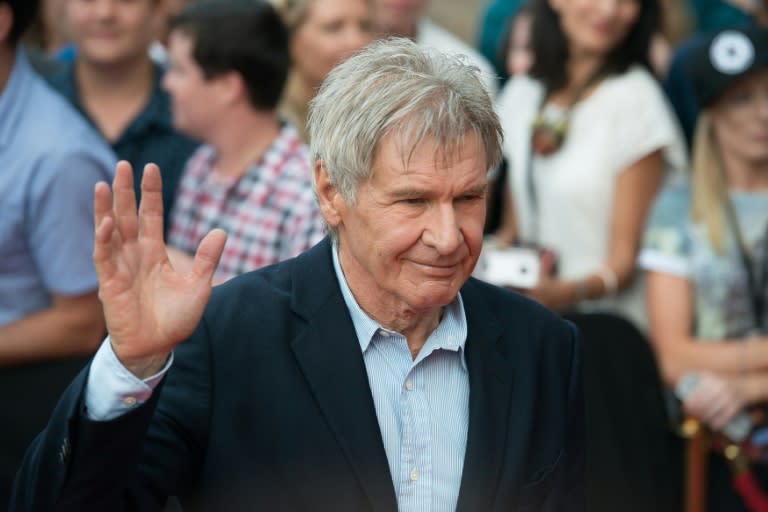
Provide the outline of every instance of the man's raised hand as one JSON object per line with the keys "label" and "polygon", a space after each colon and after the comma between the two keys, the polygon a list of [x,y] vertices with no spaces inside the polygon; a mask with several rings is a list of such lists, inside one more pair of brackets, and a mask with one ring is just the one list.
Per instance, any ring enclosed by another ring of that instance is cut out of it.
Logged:
{"label": "man's raised hand", "polygon": [[189,336],[198,324],[211,293],[212,279],[226,241],[226,232],[216,229],[207,234],[198,247],[191,272],[181,276],[173,267],[168,258],[163,236],[163,209],[159,168],[152,163],[145,166],[141,184],[142,199],[137,213],[131,164],[122,160],[117,165],[112,191],[105,182],[98,183],[95,190],[95,230],[94,261],[99,281],[99,296],[103,304],[107,327],[114,352],[126,368],[139,377],[147,377],[160,369],[174,347]]}

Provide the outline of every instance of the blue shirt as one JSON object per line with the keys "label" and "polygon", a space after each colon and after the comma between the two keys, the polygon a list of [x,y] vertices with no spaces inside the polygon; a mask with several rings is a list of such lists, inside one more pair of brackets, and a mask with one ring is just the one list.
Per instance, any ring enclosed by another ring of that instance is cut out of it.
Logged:
{"label": "blue shirt", "polygon": [[[167,231],[169,224],[170,213],[175,199],[176,190],[187,161],[200,143],[178,133],[173,127],[169,94],[161,88],[162,69],[155,65],[155,80],[151,97],[145,107],[116,140],[110,142],[113,150],[119,158],[129,161],[133,165],[136,194],[140,198],[140,182],[144,166],[148,163],[154,162],[160,167],[163,181],[164,225]],[[75,63],[68,63],[59,71],[49,77],[50,84],[72,103],[72,104],[92,125],[98,129],[83,108],[75,75]]]}
{"label": "blue shirt", "polygon": [[417,357],[413,359],[405,337],[399,333],[385,329],[362,310],[354,298],[341,270],[336,245],[332,255],[335,272],[361,348],[400,512],[453,511],[456,507],[463,467],[468,427],[469,382],[464,353],[467,331],[466,318],[460,294],[445,308],[439,325],[430,335]]}
{"label": "blue shirt", "polygon": [[[466,316],[460,294],[444,309],[442,320],[413,360],[405,337],[382,327],[362,310],[351,293],[339,264],[337,250],[334,245],[333,256],[334,268],[362,350],[372,396],[397,499],[399,512],[453,512],[456,508],[463,468],[469,419],[469,383],[464,351],[467,334]],[[170,360],[161,372],[143,381],[134,376],[120,364],[107,339],[94,357],[85,392],[85,406],[91,419],[101,421],[113,419],[145,402],[170,366]]]}
{"label": "blue shirt", "polygon": [[104,141],[78,114],[74,109],[34,73],[24,53],[19,49],[16,53],[16,61],[5,87],[0,93],[0,325],[6,325],[27,315],[51,306],[51,293],[74,296],[94,291],[98,286],[92,262],[93,240],[93,192],[95,183],[102,180],[111,181],[113,169],[117,159]]}

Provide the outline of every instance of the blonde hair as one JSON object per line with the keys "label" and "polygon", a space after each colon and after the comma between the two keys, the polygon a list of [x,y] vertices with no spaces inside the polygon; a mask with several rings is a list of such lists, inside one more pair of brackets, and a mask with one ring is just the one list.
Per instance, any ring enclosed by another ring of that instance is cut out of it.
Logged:
{"label": "blonde hair", "polygon": [[705,109],[699,116],[696,127],[694,137],[692,160],[692,184],[691,219],[703,223],[706,229],[711,246],[719,253],[724,251],[725,218],[725,212],[728,207],[728,188],[721,155],[713,134],[711,116]]}

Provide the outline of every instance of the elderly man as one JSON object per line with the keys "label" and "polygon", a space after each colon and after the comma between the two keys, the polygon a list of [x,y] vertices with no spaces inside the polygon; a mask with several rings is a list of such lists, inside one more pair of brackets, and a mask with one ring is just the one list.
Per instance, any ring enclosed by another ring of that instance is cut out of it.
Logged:
{"label": "elderly man", "polygon": [[234,278],[211,293],[210,284],[226,235],[215,229],[200,244],[191,273],[181,276],[169,265],[162,239],[160,176],[156,166],[144,171],[142,203],[136,215],[130,166],[119,164],[111,195],[106,183],[96,188],[96,263],[110,336],[90,366],[67,391],[46,430],[32,446],[18,478],[11,510],[124,510],[159,511],[168,495],[178,495],[185,510],[482,511],[583,511],[583,428],[580,343],[573,327],[528,299],[470,278],[481,247],[489,169],[499,160],[500,127],[488,96],[474,69],[451,57],[427,54],[408,39],[378,42],[332,71],[312,105],[310,125],[316,194],[332,236],[295,259]]}

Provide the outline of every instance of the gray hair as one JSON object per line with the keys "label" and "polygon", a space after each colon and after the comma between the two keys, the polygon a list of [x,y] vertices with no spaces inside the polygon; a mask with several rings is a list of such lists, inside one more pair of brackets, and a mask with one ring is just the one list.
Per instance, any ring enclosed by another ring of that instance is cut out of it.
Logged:
{"label": "gray hair", "polygon": [[386,134],[397,133],[400,137],[404,166],[423,139],[431,136],[445,159],[461,148],[464,137],[471,132],[483,146],[487,168],[494,168],[501,159],[502,131],[487,90],[479,78],[479,70],[465,63],[462,58],[425,50],[408,39],[391,38],[375,42],[331,71],[310,105],[308,124],[312,162],[321,162],[328,175],[330,183],[338,189],[345,201],[354,205],[359,185],[371,177],[377,148]]}

